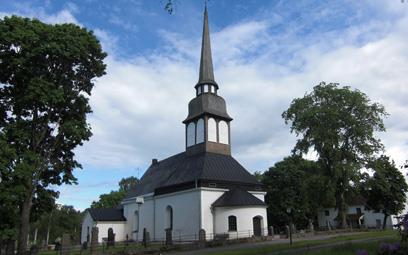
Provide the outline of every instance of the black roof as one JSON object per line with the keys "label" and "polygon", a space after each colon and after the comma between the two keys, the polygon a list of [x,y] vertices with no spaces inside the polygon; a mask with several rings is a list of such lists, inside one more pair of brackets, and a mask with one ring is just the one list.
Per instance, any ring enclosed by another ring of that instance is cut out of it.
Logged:
{"label": "black roof", "polygon": [[87,210],[89,211],[89,212],[94,221],[126,221],[126,219],[123,215],[123,209],[117,208],[92,208]]}
{"label": "black roof", "polygon": [[208,114],[217,116],[228,121],[230,121],[233,119],[228,115],[225,100],[221,97],[215,94],[211,93],[202,93],[196,97],[191,100],[188,107],[189,110],[187,118],[182,123],[186,123],[193,119],[194,119],[204,114]]}
{"label": "black roof", "polygon": [[248,192],[238,188],[234,188],[225,193],[215,201],[212,205],[213,207],[217,207],[248,206],[266,206],[266,204],[261,200]]}
{"label": "black roof", "polygon": [[163,160],[151,165],[145,173],[136,187],[128,192],[126,198],[130,198],[153,192],[158,188],[202,180],[216,181],[257,186],[261,186],[261,185],[252,174],[251,174],[230,155],[225,155],[207,152],[193,155],[188,155],[184,152]]}

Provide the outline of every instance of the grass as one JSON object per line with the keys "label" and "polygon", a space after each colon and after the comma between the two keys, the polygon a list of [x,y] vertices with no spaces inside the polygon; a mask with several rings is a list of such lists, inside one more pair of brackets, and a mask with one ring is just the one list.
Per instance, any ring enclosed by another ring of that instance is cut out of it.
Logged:
{"label": "grass", "polygon": [[[98,246],[97,250],[101,252],[104,251],[104,254],[116,254],[116,253],[128,250],[140,250],[144,248],[140,244],[130,243],[127,247],[123,244],[119,244],[113,247],[109,247],[109,249],[105,248],[107,247]],[[79,250],[81,249],[80,245],[75,248],[71,248],[70,255],[86,255],[91,254],[90,248],[89,246],[87,250]],[[52,250],[54,251],[41,251],[40,250],[39,255],[59,255],[61,251],[56,251]],[[148,247],[153,247],[158,245],[152,245]]]}
{"label": "grass", "polygon": [[370,254],[374,255],[378,253],[377,252],[381,243],[385,241],[394,243],[400,240],[396,238],[391,238],[385,240],[369,242],[370,243],[350,243],[335,247],[326,249],[324,249],[317,251],[306,252],[303,254],[314,255],[347,255],[356,254],[360,250],[365,250]]}
{"label": "grass", "polygon": [[[375,238],[387,239],[387,241],[392,242],[398,241],[399,237],[397,231],[389,230],[387,231],[375,231],[352,233],[342,235],[321,240],[294,240],[293,244],[289,245],[288,243],[270,244],[261,244],[246,248],[234,248],[232,245],[231,249],[223,251],[210,251],[205,254],[212,255],[257,255],[268,254],[274,252],[286,251],[304,248],[312,248],[320,245],[336,243],[348,243],[345,245],[341,245],[334,248],[324,248],[313,251],[302,251],[301,254],[316,255],[330,254],[337,255],[356,254],[357,249],[358,250],[364,249],[370,252],[370,254],[374,254],[380,244],[384,240],[367,243],[350,243],[354,240],[361,240]],[[129,246],[118,246],[112,247],[107,250],[104,247],[105,254],[114,254],[126,250],[139,250],[143,248],[138,244],[129,244]],[[82,251],[82,254],[79,250],[70,252],[71,255],[83,255],[90,254],[90,250],[89,247],[86,251]],[[60,253],[57,251],[41,251],[38,255],[55,255]],[[149,248],[158,248],[159,244],[150,245]],[[102,247],[100,245],[98,250],[102,251]],[[193,250],[191,254],[195,254]]]}
{"label": "grass", "polygon": [[[206,254],[213,255],[255,255],[266,254],[274,252],[285,251],[296,249],[305,248],[310,248],[316,246],[327,244],[346,242],[355,240],[359,240],[375,238],[383,238],[391,241],[395,241],[398,239],[398,235],[396,231],[388,230],[390,231],[380,231],[364,232],[348,235],[334,237],[322,240],[295,241],[292,245],[286,244],[273,244],[262,246],[255,246],[248,248],[233,249],[226,251],[219,251],[209,252]],[[341,252],[346,252],[344,253],[338,253],[339,255],[348,254],[355,254],[355,250],[364,249],[371,250],[376,249],[381,241],[379,241],[366,244],[367,243],[353,244],[347,244],[347,247],[355,249],[354,250],[344,249],[337,247],[333,249],[330,248],[312,252],[313,251],[302,251],[302,254],[320,254],[318,255],[327,254],[338,254],[332,251]],[[371,244],[375,243],[375,245]]]}

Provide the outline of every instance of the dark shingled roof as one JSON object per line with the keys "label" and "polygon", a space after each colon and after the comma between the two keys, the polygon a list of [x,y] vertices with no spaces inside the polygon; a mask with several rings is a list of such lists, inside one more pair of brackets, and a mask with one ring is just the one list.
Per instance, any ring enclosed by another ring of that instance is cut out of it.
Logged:
{"label": "dark shingled roof", "polygon": [[232,119],[227,112],[225,100],[221,97],[212,93],[204,93],[196,97],[189,102],[189,112],[187,118],[182,122],[185,123],[195,118],[200,116],[205,113],[215,115],[223,118],[227,120],[232,120]]}
{"label": "dark shingled roof", "polygon": [[234,188],[225,193],[215,201],[212,205],[213,207],[217,207],[248,206],[266,206],[266,205],[263,201],[246,191],[242,190],[238,188]]}
{"label": "dark shingled roof", "polygon": [[210,37],[208,21],[208,15],[207,8],[205,8],[204,16],[204,20],[202,40],[201,54],[200,65],[199,80],[196,86],[196,87],[202,84],[212,84],[216,86],[218,89],[218,86],[216,82],[215,83],[213,68],[211,49]]}
{"label": "dark shingled roof", "polygon": [[158,163],[151,165],[141,179],[140,183],[134,189],[129,191],[126,198],[130,198],[153,192],[158,188],[194,181],[203,180],[217,181],[255,185],[261,185],[253,175],[252,175],[231,156],[206,152],[189,156],[184,152],[158,162]]}
{"label": "dark shingled roof", "polygon": [[123,209],[117,208],[92,208],[87,210],[89,211],[89,212],[94,221],[126,221],[126,219],[123,215]]}

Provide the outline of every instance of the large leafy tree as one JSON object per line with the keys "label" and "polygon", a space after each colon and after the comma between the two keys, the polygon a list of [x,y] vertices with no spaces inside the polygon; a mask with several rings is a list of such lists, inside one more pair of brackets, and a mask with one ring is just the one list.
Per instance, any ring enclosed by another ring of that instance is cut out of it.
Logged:
{"label": "large leafy tree", "polygon": [[406,194],[408,191],[408,186],[403,175],[395,165],[394,161],[391,161],[389,157],[383,155],[369,164],[368,163],[368,168],[374,171],[373,176],[368,178],[366,182],[366,197],[368,198],[367,203],[372,209],[380,211],[384,214],[383,229],[385,228],[387,218],[391,215],[396,215],[402,212],[405,207],[406,198]]}
{"label": "large leafy tree", "polygon": [[358,90],[353,90],[349,87],[341,87],[337,84],[323,82],[313,88],[312,92],[307,94],[302,98],[294,99],[289,107],[282,115],[286,123],[291,123],[291,131],[299,137],[293,151],[298,154],[306,153],[310,150],[314,150],[318,155],[318,160],[325,172],[332,182],[335,188],[335,196],[339,222],[341,227],[346,227],[346,202],[345,195],[352,181],[358,182],[360,168],[372,159],[373,155],[383,149],[382,143],[374,135],[374,131],[386,131],[382,119],[387,115],[383,106],[377,103],[373,103],[365,94]]}
{"label": "large leafy tree", "polygon": [[100,195],[98,201],[93,201],[91,205],[91,208],[113,208],[119,206],[122,200],[125,198],[126,194],[129,190],[134,188],[139,183],[139,179],[133,176],[125,178],[124,179],[123,177],[119,183],[119,190],[114,190],[109,193]]}
{"label": "large leafy tree", "polygon": [[86,121],[86,115],[92,111],[88,102],[94,83],[94,78],[102,76],[105,72],[105,65],[103,61],[106,56],[93,33],[73,24],[62,24],[52,25],[43,23],[38,20],[11,16],[0,20],[0,85],[0,143],[6,147],[4,155],[2,149],[0,158],[12,156],[1,169],[1,178],[5,176],[14,183],[11,188],[16,192],[14,197],[20,214],[18,252],[23,255],[26,250],[27,239],[31,208],[40,191],[49,190],[50,185],[71,184],[77,182],[72,170],[82,167],[75,159],[73,150],[91,136],[90,126]]}
{"label": "large leafy tree", "polygon": [[330,204],[330,187],[327,187],[328,183],[325,177],[320,174],[319,166],[316,162],[303,159],[298,156],[290,156],[277,163],[262,175],[262,182],[265,186],[267,193],[265,201],[268,205],[268,222],[275,226],[282,226],[287,224],[288,218],[287,209],[291,209],[291,213],[295,224],[300,227],[305,227],[309,220],[314,220],[316,214],[319,207]]}

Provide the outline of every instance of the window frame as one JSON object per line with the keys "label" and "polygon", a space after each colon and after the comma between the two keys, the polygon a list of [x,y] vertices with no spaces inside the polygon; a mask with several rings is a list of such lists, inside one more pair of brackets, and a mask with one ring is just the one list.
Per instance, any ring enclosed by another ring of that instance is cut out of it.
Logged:
{"label": "window frame", "polygon": [[229,216],[228,217],[228,231],[231,232],[237,232],[237,217],[235,215],[231,215]]}

